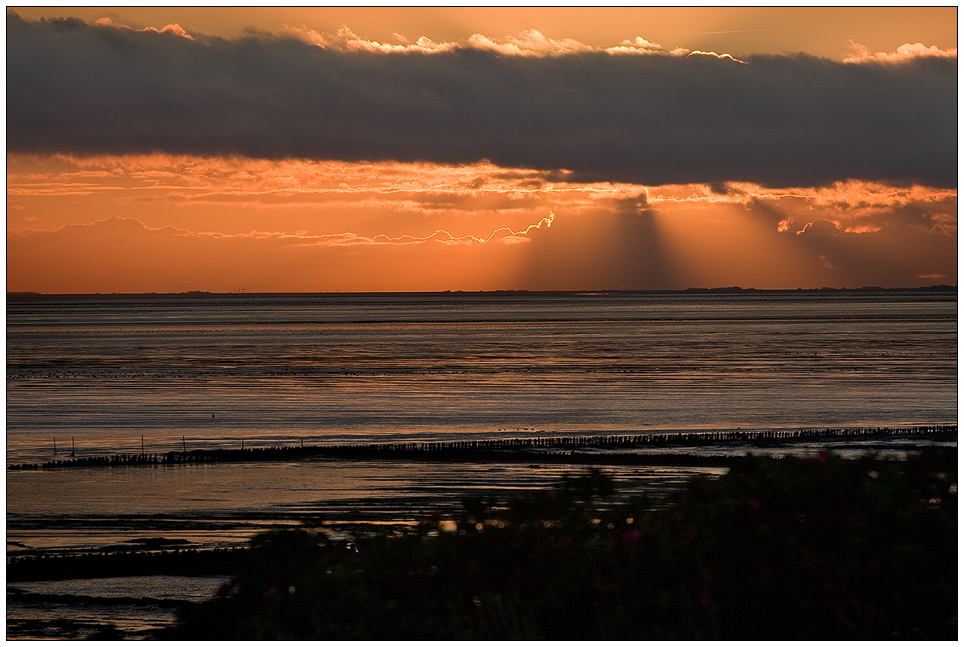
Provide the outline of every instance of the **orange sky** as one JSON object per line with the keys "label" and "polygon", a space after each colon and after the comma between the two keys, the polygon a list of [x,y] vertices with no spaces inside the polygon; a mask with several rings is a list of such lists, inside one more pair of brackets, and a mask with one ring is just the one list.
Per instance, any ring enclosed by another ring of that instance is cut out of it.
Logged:
{"label": "orange sky", "polygon": [[91,22],[107,17],[117,23],[139,28],[177,23],[188,32],[233,37],[251,27],[275,33],[287,26],[309,28],[321,33],[334,33],[343,24],[363,38],[384,42],[397,42],[396,33],[413,42],[422,35],[439,42],[466,39],[476,33],[501,40],[534,28],[553,38],[569,38],[597,47],[607,47],[638,36],[667,47],[730,52],[735,55],[805,51],[818,56],[842,58],[850,53],[851,40],[875,51],[893,51],[902,44],[917,41],[947,49],[957,46],[957,11],[955,6],[918,8],[904,7],[804,7],[788,8],[766,7],[514,7],[432,7],[410,8],[374,7],[253,7],[212,8],[176,7],[13,7],[18,14],[29,19],[70,15]]}
{"label": "orange sky", "polygon": [[[733,151],[733,170],[710,183],[688,175],[686,159],[668,162],[681,181],[645,182],[605,161],[588,171],[549,166],[543,156],[520,152],[515,163],[447,161],[444,144],[423,141],[409,159],[322,158],[150,151],[131,152],[69,138],[35,145],[24,135],[7,154],[7,290],[70,293],[214,291],[378,291],[540,289],[677,289],[739,285],[764,289],[865,286],[906,287],[957,283],[957,191],[931,171],[912,176],[827,177],[814,186],[810,173],[793,182],[792,148],[781,152],[772,166],[788,165],[784,176],[743,168],[739,151]],[[666,58],[713,52],[723,65],[765,65],[752,55],[803,51],[841,66],[909,59],[956,57],[956,7],[923,9],[579,9],[229,9],[14,9],[27,22],[41,17],[76,16],[104,30],[161,29],[165,48],[207,34],[235,40],[247,27],[348,53],[391,46],[474,49],[514,57],[576,56],[579,51],[618,56],[611,48],[649,48]],[[705,177],[722,164],[708,158],[691,163]],[[397,93],[383,95],[386,103],[407,101]],[[398,53],[377,53],[386,60],[397,61]]]}

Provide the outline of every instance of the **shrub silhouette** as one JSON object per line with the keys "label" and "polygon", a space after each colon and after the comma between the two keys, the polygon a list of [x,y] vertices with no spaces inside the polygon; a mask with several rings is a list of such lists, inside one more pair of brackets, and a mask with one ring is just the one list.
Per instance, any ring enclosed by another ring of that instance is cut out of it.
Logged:
{"label": "shrub silhouette", "polygon": [[692,639],[957,639],[957,457],[954,449],[929,451],[902,461],[874,459],[845,460],[829,453],[811,459],[747,457],[721,479],[693,478],[684,490],[658,505],[643,498],[614,503],[612,481],[598,471],[564,479],[559,489],[501,502],[479,499],[464,500],[464,512],[456,519],[430,518],[409,534],[383,533],[337,541],[307,530],[283,530],[255,538],[248,565],[215,599],[184,610],[178,625],[158,637],[178,639]]}

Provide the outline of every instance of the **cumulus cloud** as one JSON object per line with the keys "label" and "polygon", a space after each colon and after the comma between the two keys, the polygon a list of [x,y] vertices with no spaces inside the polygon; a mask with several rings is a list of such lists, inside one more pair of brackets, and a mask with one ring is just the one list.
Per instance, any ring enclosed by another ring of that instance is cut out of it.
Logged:
{"label": "cumulus cloud", "polygon": [[[189,35],[178,23],[171,23],[159,29],[154,27],[148,26],[138,31],[144,32],[165,33],[169,33],[186,39],[193,40],[193,36]],[[96,25],[104,27],[113,27],[119,29],[133,30],[133,28],[125,25],[114,23],[111,18],[104,17],[96,21]]]}
{"label": "cumulus cloud", "polygon": [[604,49],[607,53],[620,55],[625,54],[667,54],[675,56],[681,56],[689,54],[689,50],[681,48],[677,48],[673,50],[667,50],[657,43],[651,42],[637,35],[634,39],[626,40],[616,46]]}
{"label": "cumulus cloud", "polygon": [[383,43],[359,37],[348,26],[342,26],[336,33],[334,38],[324,39],[322,46],[350,52],[355,51],[389,53],[435,53],[451,51],[457,47],[456,43],[446,42],[440,43],[423,36],[417,39],[416,43],[410,43],[402,36],[403,44]]}
{"label": "cumulus cloud", "polygon": [[501,40],[488,37],[481,34],[474,34],[469,39],[469,45],[478,49],[492,51],[500,54],[514,56],[538,56],[572,54],[593,51],[592,47],[573,39],[553,39],[546,36],[537,30],[526,30],[518,37],[511,37]]}
{"label": "cumulus cloud", "polygon": [[457,165],[489,160],[498,166],[567,171],[572,182],[614,181],[650,185],[743,181],[768,186],[813,186],[851,179],[957,186],[957,57],[920,56],[852,65],[804,55],[744,57],[743,62],[721,55],[682,56],[639,38],[624,45],[652,55],[623,56],[528,32],[519,37],[461,47],[423,41],[395,45],[369,42],[343,30],[341,46],[333,47],[324,34],[250,34],[236,40],[179,35],[176,30],[137,31],[71,19],[28,22],[8,12],[7,45],[7,140],[9,152],[127,154],[161,151],[177,154],[319,159],[423,161]]}
{"label": "cumulus cloud", "polygon": [[850,41],[855,54],[844,59],[845,63],[889,62],[897,63],[919,58],[938,58],[957,59],[957,48],[943,49],[933,46],[926,46],[922,43],[906,43],[898,47],[895,52],[880,52],[872,53],[864,46]]}
{"label": "cumulus cloud", "polygon": [[[380,42],[358,36],[347,25],[343,25],[334,34],[323,34],[304,25],[298,26],[283,25],[280,33],[323,48],[341,51],[363,51],[387,53],[417,53],[428,54],[448,52],[458,49],[475,49],[493,52],[504,56],[543,57],[592,52],[605,52],[611,54],[665,54],[680,56],[691,54],[690,50],[682,48],[668,50],[639,36],[608,48],[598,48],[571,38],[556,39],[549,37],[535,29],[524,30],[519,36],[509,36],[500,39],[477,33],[473,34],[464,42],[437,42],[424,36],[419,37],[413,44],[404,34],[394,33],[393,37],[399,44]],[[728,54],[708,53],[718,57],[732,57]],[[700,55],[707,52],[692,52]]]}

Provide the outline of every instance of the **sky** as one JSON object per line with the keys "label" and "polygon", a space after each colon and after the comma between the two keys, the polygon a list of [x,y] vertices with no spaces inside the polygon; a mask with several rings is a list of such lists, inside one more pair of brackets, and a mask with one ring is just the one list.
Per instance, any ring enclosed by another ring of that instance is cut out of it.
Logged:
{"label": "sky", "polygon": [[296,8],[7,8],[7,290],[53,293],[512,290],[663,290],[736,286],[761,289],[900,287],[957,284],[957,7],[918,8]]}

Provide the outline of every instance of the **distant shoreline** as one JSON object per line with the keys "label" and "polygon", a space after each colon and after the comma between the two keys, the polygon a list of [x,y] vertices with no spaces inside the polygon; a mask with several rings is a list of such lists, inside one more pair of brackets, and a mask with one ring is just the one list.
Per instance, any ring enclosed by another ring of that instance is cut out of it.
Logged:
{"label": "distant shoreline", "polygon": [[389,295],[393,296],[414,295],[531,295],[535,296],[546,295],[683,295],[706,294],[717,295],[788,294],[849,294],[874,293],[957,293],[957,286],[943,284],[909,288],[905,287],[889,288],[870,286],[855,288],[832,288],[828,287],[814,288],[763,289],[736,287],[690,288],[678,290],[456,290],[434,291],[328,291],[306,292],[216,292],[195,290],[182,292],[123,292],[101,293],[43,293],[31,291],[7,291],[7,299],[115,297],[196,297],[305,296],[350,296],[354,295],[367,296]]}

